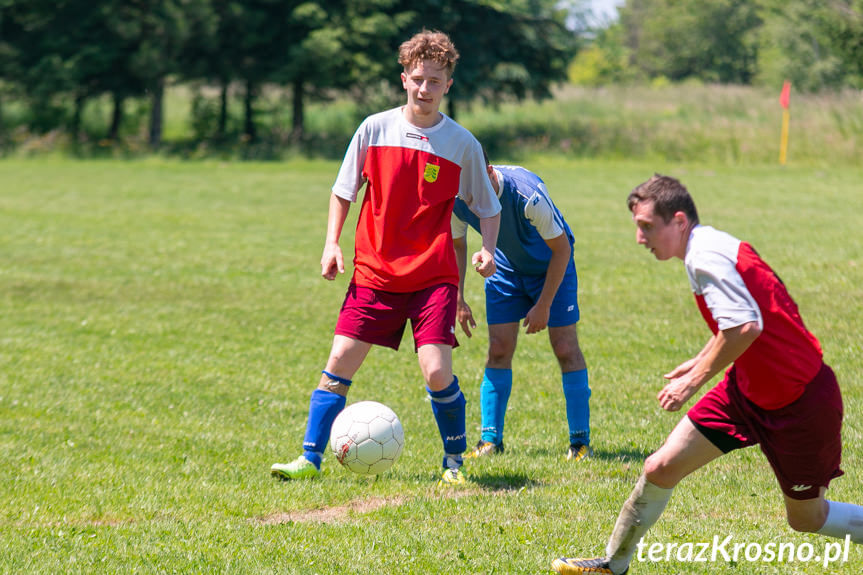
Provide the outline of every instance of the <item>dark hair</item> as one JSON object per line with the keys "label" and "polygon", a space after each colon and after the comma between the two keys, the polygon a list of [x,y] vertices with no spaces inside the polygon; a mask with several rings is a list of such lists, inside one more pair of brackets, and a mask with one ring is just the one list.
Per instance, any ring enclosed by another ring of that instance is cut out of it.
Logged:
{"label": "dark hair", "polygon": [[633,211],[635,205],[641,202],[654,202],[654,213],[662,218],[665,223],[669,222],[676,212],[683,212],[691,223],[695,224],[699,223],[698,213],[694,202],[690,194],[680,181],[672,177],[655,174],[650,179],[633,189],[628,196],[627,203],[629,210]]}

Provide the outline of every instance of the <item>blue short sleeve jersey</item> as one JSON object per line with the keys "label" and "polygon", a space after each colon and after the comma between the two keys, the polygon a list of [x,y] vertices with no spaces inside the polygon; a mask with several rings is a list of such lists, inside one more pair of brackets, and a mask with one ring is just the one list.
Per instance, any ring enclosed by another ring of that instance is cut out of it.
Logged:
{"label": "blue short sleeve jersey", "polygon": [[[572,231],[551,199],[545,184],[537,175],[520,166],[494,166],[500,187],[501,220],[495,256],[495,263],[499,269],[524,275],[542,276],[546,274],[552,252],[545,241],[565,233],[572,247],[574,240]],[[479,218],[468,208],[466,203],[457,197],[454,205],[452,230],[454,238],[465,237],[468,225],[480,231]]]}

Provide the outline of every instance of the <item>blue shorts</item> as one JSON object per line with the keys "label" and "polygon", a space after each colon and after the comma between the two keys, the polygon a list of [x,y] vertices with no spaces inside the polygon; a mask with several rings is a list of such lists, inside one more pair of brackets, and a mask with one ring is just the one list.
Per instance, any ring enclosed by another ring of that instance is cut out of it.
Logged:
{"label": "blue shorts", "polygon": [[[535,304],[538,300],[545,282],[545,276],[534,276],[524,275],[498,268],[495,274],[486,280],[485,284],[487,321],[488,325],[519,322]],[[551,306],[548,327],[562,327],[577,323],[580,317],[577,296],[578,281],[574,263],[571,261]]]}

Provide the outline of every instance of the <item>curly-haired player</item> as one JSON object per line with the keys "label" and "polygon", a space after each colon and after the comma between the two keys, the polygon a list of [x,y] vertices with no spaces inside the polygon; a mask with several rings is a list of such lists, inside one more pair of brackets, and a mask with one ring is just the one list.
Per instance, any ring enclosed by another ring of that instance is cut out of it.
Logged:
{"label": "curly-haired player", "polygon": [[449,225],[456,195],[462,197],[482,221],[482,247],[472,258],[477,271],[486,278],[496,270],[493,256],[498,232],[500,205],[486,175],[481,145],[469,132],[438,110],[453,81],[452,76],[458,53],[446,33],[423,31],[401,45],[398,62],[404,67],[401,78],[407,97],[406,105],[367,117],[353,135],[331,194],[325,245],[321,261],[321,275],[331,281],[345,269],[339,238],[351,203],[357,200],[359,189],[366,187],[356,229],[354,271],[336,326],[330,355],[316,389],[312,393],[302,455],[288,464],[274,463],[270,472],[283,480],[317,477],[334,418],[344,407],[349,386],[373,344],[398,349],[407,321],[411,321],[416,352],[443,444],[443,484],[463,483],[462,454],[466,450],[465,399],[452,370],[452,348],[457,345],[455,334],[456,301],[459,278]]}

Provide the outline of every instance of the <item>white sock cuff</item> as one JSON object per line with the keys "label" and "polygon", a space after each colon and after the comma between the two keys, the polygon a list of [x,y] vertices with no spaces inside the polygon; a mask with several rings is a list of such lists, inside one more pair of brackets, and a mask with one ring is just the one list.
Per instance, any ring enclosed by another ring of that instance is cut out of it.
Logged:
{"label": "white sock cuff", "polygon": [[646,480],[645,476],[642,475],[639,479],[639,483],[642,483],[641,492],[642,493],[641,498],[646,501],[662,501],[667,502],[670,498],[674,488],[663,488],[652,483]]}
{"label": "white sock cuff", "polygon": [[859,543],[863,543],[863,507],[855,504],[831,501],[827,501],[829,506],[826,520],[823,526],[819,529],[817,533],[823,535],[843,539],[849,534],[852,542]]}

